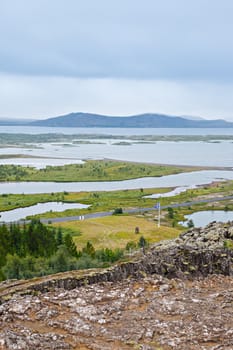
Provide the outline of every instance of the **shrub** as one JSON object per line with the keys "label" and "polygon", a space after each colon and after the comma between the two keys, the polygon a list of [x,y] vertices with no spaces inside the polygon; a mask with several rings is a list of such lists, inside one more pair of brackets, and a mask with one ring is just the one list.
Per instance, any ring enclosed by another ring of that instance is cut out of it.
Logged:
{"label": "shrub", "polygon": [[115,208],[113,212],[113,215],[116,215],[123,214],[123,210],[120,206],[119,208]]}

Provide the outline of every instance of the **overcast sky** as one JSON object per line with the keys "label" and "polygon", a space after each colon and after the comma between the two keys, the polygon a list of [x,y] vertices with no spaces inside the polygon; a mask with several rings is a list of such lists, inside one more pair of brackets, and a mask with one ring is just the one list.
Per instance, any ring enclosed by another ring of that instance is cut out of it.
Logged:
{"label": "overcast sky", "polygon": [[233,121],[233,0],[225,0],[77,0],[0,0],[0,118],[43,118],[81,111],[113,115],[127,115],[148,112],[155,112],[179,115],[197,115],[207,118],[223,118]]}

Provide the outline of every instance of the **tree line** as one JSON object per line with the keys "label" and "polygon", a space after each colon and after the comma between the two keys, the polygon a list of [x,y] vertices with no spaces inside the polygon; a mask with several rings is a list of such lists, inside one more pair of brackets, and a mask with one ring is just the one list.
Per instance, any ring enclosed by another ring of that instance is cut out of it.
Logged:
{"label": "tree line", "polygon": [[17,278],[18,279],[29,278],[76,269],[82,269],[94,267],[100,267],[109,266],[109,264],[122,258],[123,254],[123,249],[110,249],[108,248],[97,250],[96,251],[91,242],[87,242],[85,247],[81,250],[77,250],[76,246],[70,233],[64,234],[60,228],[56,229],[43,224],[38,220],[32,220],[30,224],[26,225],[12,224],[8,226],[4,224],[0,227],[0,280]]}

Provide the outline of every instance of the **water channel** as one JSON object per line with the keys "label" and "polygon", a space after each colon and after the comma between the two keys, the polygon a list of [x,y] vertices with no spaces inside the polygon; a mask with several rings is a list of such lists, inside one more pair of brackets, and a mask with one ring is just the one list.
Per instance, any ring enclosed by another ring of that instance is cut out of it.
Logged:
{"label": "water channel", "polygon": [[209,211],[200,211],[193,213],[189,215],[184,215],[187,220],[187,221],[179,223],[186,227],[188,219],[193,221],[195,227],[201,227],[205,226],[211,222],[215,221],[220,222],[222,222],[233,221],[233,211],[213,210],[212,211],[208,210]]}
{"label": "water channel", "polygon": [[161,177],[148,177],[136,179],[121,181],[84,182],[35,182],[10,182],[0,183],[0,194],[25,194],[42,193],[61,192],[65,191],[69,192],[90,191],[109,191],[133,189],[148,188],[174,187],[181,186],[194,186],[208,184],[214,181],[233,180],[233,171],[207,170],[163,176]]}
{"label": "water channel", "polygon": [[35,205],[27,207],[10,210],[8,211],[0,212],[0,221],[9,222],[17,221],[21,219],[25,219],[28,216],[40,214],[50,211],[62,212],[68,209],[81,209],[89,207],[89,205],[82,204],[80,203],[73,203],[53,202],[48,202],[44,203],[39,203]]}

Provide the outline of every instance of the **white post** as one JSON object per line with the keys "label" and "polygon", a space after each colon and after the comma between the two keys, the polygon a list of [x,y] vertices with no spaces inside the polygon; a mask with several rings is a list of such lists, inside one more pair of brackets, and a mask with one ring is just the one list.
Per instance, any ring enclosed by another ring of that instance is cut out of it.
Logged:
{"label": "white post", "polygon": [[160,202],[158,205],[158,229],[160,226]]}

